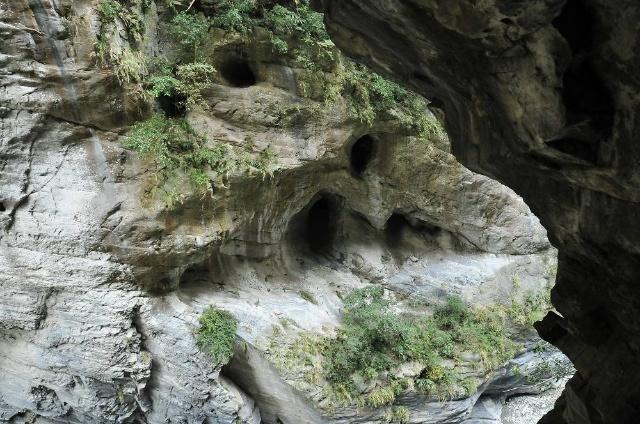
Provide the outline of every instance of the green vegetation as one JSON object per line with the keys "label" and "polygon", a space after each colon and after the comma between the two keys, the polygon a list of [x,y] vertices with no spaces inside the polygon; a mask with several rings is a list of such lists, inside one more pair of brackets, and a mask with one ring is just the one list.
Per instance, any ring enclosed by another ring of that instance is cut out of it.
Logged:
{"label": "green vegetation", "polygon": [[[408,387],[414,387],[423,392],[443,398],[454,395],[457,386],[469,391],[472,382],[464,381],[453,368],[445,365],[444,360],[458,361],[460,352],[480,352],[484,369],[493,369],[512,357],[518,346],[507,337],[506,321],[489,313],[469,310],[459,298],[450,298],[445,305],[437,307],[432,316],[413,316],[400,314],[394,311],[390,300],[386,299],[382,288],[373,286],[350,293],[345,299],[343,322],[336,338],[327,341],[323,354],[324,375],[330,384],[339,401],[349,401],[357,397],[357,381],[373,382],[377,386],[365,396],[364,403],[375,408],[393,403],[397,395]],[[422,364],[423,368],[419,375],[409,381],[397,379],[392,371],[403,363],[416,361]]]}
{"label": "green vegetation", "polygon": [[248,33],[253,27],[255,23],[252,15],[255,11],[258,5],[257,0],[223,0],[218,2],[216,13],[212,20],[212,24],[217,27],[227,30],[236,31],[242,33]]}
{"label": "green vegetation", "polygon": [[128,48],[125,48],[115,56],[112,56],[114,72],[120,83],[123,84],[133,83],[142,81],[142,79],[147,73],[147,69],[146,60],[143,54],[139,52],[135,52]]}
{"label": "green vegetation", "polygon": [[355,119],[367,125],[372,125],[378,117],[395,118],[405,127],[408,133],[414,133],[423,138],[438,136],[443,132],[437,122],[426,115],[427,102],[422,98],[404,89],[361,65],[357,65],[342,57],[331,41],[324,26],[322,14],[312,10],[306,0],[284,5],[251,0],[225,0],[217,3],[215,14],[209,19],[191,12],[180,12],[171,21],[169,32],[180,44],[193,46],[195,52],[206,35],[209,25],[227,30],[249,38],[255,28],[261,27],[269,31],[274,52],[292,60],[299,68],[298,82],[302,95],[332,103],[340,98],[346,100],[350,114]]}
{"label": "green vegetation", "polygon": [[124,147],[137,152],[142,159],[153,162],[153,182],[150,194],[152,198],[160,198],[169,209],[177,203],[181,203],[185,197],[184,182],[188,179],[187,187],[191,187],[192,191],[202,196],[211,193],[213,183],[221,183],[221,179],[232,169],[239,169],[246,172],[257,172],[263,176],[272,173],[273,154],[267,148],[254,158],[249,158],[220,143],[212,143],[192,128],[186,120],[178,118],[167,118],[160,114],[155,114],[148,120],[136,123],[130,130],[123,142]]}
{"label": "green vegetation", "polygon": [[167,61],[157,60],[153,65],[153,72],[150,77],[146,80],[147,92],[154,97],[178,95],[185,99],[182,105],[188,109],[205,103],[201,93],[211,84],[211,77],[215,71],[213,66],[205,62],[198,61],[172,66]]}
{"label": "green vegetation", "polygon": [[391,423],[404,424],[409,422],[410,417],[410,413],[408,408],[404,406],[394,406],[386,412],[384,418],[387,423]]}
{"label": "green vegetation", "polygon": [[[300,120],[311,119],[325,103],[344,102],[351,117],[365,125],[373,125],[377,118],[394,121],[409,134],[424,139],[441,134],[440,126],[425,114],[427,104],[425,100],[377,74],[344,58],[331,42],[324,26],[322,15],[312,10],[308,1],[218,0],[208,6],[213,8],[207,16],[189,7],[190,0],[165,0],[165,8],[159,8],[163,22],[158,27],[162,40],[168,40],[180,48],[161,49],[173,53],[149,58],[143,39],[145,19],[154,17],[146,13],[152,4],[151,0],[101,0],[97,9],[101,22],[95,45],[95,56],[101,66],[109,67],[131,97],[140,103],[156,98],[173,101],[178,110],[208,107],[205,97],[217,70],[213,66],[215,54],[209,46],[219,40],[211,40],[213,27],[221,28],[248,41],[258,27],[269,33],[274,53],[285,63],[296,68],[298,88],[307,101],[294,105],[275,105],[274,116],[281,116],[281,125],[293,125]],[[264,176],[272,172],[274,157],[269,148],[258,152],[242,151],[212,142],[194,131],[184,120],[153,115],[148,121],[134,125],[124,142],[124,147],[137,151],[144,159],[153,162],[154,176],[149,193],[171,207],[187,198],[184,186],[203,196],[211,192],[212,183],[222,184],[220,180],[231,170],[257,172]],[[123,26],[126,32],[126,43],[114,42]]]}
{"label": "green vegetation", "polygon": [[237,326],[237,321],[229,312],[210,307],[204,311],[199,320],[200,326],[197,332],[197,341],[198,347],[213,357],[219,364],[227,364],[233,355],[233,348],[235,341]]}
{"label": "green vegetation", "polygon": [[575,368],[571,364],[556,358],[539,362],[527,377],[527,382],[533,384],[546,379],[551,379],[558,380],[571,375],[575,372]]}
{"label": "green vegetation", "polygon": [[[513,340],[532,319],[549,306],[545,296],[531,293],[521,301],[507,306],[495,305],[483,308],[468,308],[460,298],[450,296],[445,303],[431,308],[432,314],[424,313],[425,304],[407,299],[403,300],[376,285],[351,292],[343,298],[344,305],[342,323],[334,337],[322,337],[311,334],[302,334],[288,347],[278,350],[279,342],[272,346],[274,353],[272,359],[285,374],[303,375],[305,381],[297,383],[300,390],[305,390],[305,384],[322,387],[331,405],[355,405],[382,408],[388,407],[385,414],[388,422],[406,422],[402,409],[394,416],[396,397],[405,391],[412,390],[443,400],[457,396],[467,396],[476,392],[479,379],[459,373],[459,365],[476,366],[480,374],[497,368],[512,358],[523,347]],[[541,366],[540,373],[556,372],[561,367],[557,364],[549,364],[549,370]],[[480,358],[471,361],[468,356]]]}
{"label": "green vegetation", "polygon": [[184,12],[180,12],[173,17],[168,26],[168,32],[178,43],[186,47],[193,49],[193,57],[197,59],[198,53],[198,49],[204,41],[211,24],[210,20],[204,16],[200,14]]}
{"label": "green vegetation", "polygon": [[118,1],[112,0],[102,0],[98,6],[98,10],[101,20],[103,24],[108,23],[114,22],[119,15],[122,11],[123,7]]}
{"label": "green vegetation", "polygon": [[203,196],[211,190],[210,181],[207,171],[211,171],[218,175],[224,174],[230,166],[226,155],[226,148],[221,144],[208,147],[205,139],[196,133],[184,119],[170,119],[156,113],[149,120],[137,123],[131,129],[124,141],[123,146],[137,152],[141,158],[152,161],[154,167],[153,171],[154,185],[151,192],[154,197],[160,195],[166,206],[170,208],[177,202],[181,201],[181,192],[172,187],[180,185],[180,176],[187,176],[192,188]]}
{"label": "green vegetation", "polygon": [[536,292],[534,293],[529,293],[524,297],[523,301],[512,301],[511,305],[507,310],[508,316],[512,322],[522,327],[532,327],[535,322],[541,320],[552,307],[550,299],[550,294],[547,292]]}
{"label": "green vegetation", "polygon": [[575,373],[575,369],[570,362],[564,361],[559,358],[548,358],[544,359],[544,354],[554,348],[547,341],[541,341],[534,346],[533,351],[538,358],[542,359],[527,376],[527,382],[534,383],[547,379],[552,379],[559,380]]}

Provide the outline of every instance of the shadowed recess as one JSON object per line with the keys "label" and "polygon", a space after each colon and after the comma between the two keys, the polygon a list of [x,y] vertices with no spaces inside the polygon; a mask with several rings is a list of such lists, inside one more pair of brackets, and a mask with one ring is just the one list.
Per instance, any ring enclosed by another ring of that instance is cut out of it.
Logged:
{"label": "shadowed recess", "polygon": [[230,57],[220,66],[220,75],[231,85],[240,88],[245,88],[256,84],[256,78],[254,73],[246,59],[239,57]]}
{"label": "shadowed recess", "polygon": [[369,135],[365,135],[357,140],[352,146],[350,156],[350,162],[351,168],[355,175],[359,177],[363,175],[372,159],[375,155],[376,147],[376,140]]}
{"label": "shadowed recess", "polygon": [[158,97],[158,103],[160,107],[163,111],[166,117],[171,118],[180,118],[186,116],[186,101],[187,99],[185,95],[177,93],[173,93],[172,95],[162,95]]}

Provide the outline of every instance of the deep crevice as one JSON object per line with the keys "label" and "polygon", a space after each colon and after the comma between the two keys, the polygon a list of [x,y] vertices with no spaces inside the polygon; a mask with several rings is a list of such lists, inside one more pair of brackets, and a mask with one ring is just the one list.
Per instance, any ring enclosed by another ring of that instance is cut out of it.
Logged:
{"label": "deep crevice", "polygon": [[369,135],[365,135],[357,140],[352,146],[350,154],[350,162],[351,168],[354,174],[359,177],[363,175],[374,156],[376,151],[376,140]]}
{"label": "deep crevice", "polygon": [[240,88],[245,88],[256,84],[256,77],[248,62],[244,57],[232,56],[222,63],[220,67],[220,75],[232,86]]}
{"label": "deep crevice", "polygon": [[6,210],[6,208],[3,201],[2,203],[0,200],[0,212],[5,212]]}

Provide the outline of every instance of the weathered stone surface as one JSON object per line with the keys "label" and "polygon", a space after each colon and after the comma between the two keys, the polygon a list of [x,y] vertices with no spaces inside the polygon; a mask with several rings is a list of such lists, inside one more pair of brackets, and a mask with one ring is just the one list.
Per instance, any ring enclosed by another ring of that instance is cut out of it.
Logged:
{"label": "weathered stone surface", "polygon": [[[550,277],[542,275],[546,258],[555,256],[537,219],[510,189],[464,168],[445,150],[443,139],[428,145],[398,134],[395,122],[377,122],[370,129],[349,119],[342,105],[310,115],[304,111],[282,115],[283,105],[306,102],[296,93],[295,70],[262,54],[258,45],[250,58],[262,82],[249,88],[233,88],[220,79],[207,96],[211,109],[189,112],[190,123],[211,137],[238,146],[255,139],[255,152],[269,146],[276,153],[279,168],[273,177],[233,173],[210,199],[190,198],[174,213],[141,198],[150,173],[148,165],[122,149],[119,142],[129,125],[150,112],[129,98],[110,72],[97,70],[91,54],[97,23],[94,1],[61,2],[12,0],[1,3],[0,88],[0,353],[0,421],[57,423],[178,422],[246,423],[273,422],[291,397],[278,396],[290,388],[284,380],[273,409],[259,407],[263,397],[224,372],[197,348],[194,333],[199,315],[210,303],[226,308],[240,321],[239,335],[267,358],[273,329],[289,319],[300,329],[329,332],[339,321],[341,301],[337,294],[371,281],[416,294],[436,278],[447,277],[439,295],[457,293],[475,297],[484,287],[489,302],[506,285],[511,296],[513,274],[522,275],[523,288],[549,285]],[[323,196],[334,202],[338,219],[329,223],[336,236],[334,255],[308,256],[309,236],[303,220],[314,201]],[[349,153],[353,143],[367,133],[377,142],[377,153],[360,178],[350,168]],[[445,406],[436,402],[417,419],[435,421],[448,414],[455,421],[470,410],[479,394]],[[385,230],[394,215],[404,222],[391,249]],[[273,378],[272,368],[259,366],[261,389]],[[315,306],[299,296],[302,289],[313,293],[319,301]],[[322,417],[344,422],[366,421],[352,417]],[[425,399],[413,399],[416,408],[424,406]],[[399,284],[405,274],[410,276],[411,284]],[[442,258],[444,266],[431,266]]]}
{"label": "weathered stone surface", "polygon": [[635,1],[621,0],[518,1],[496,0],[481,2],[422,0],[399,1],[324,0],[315,2],[326,12],[326,21],[336,43],[350,55],[418,90],[446,110],[447,126],[456,156],[471,169],[493,176],[520,193],[546,227],[552,243],[561,250],[558,281],[552,297],[560,315],[552,312],[538,329],[543,336],[568,354],[579,372],[568,384],[564,398],[545,422],[594,423],[634,422],[640,416],[638,390],[640,367],[636,366],[640,343],[638,272],[640,268],[639,183],[638,110],[638,23],[640,7]]}

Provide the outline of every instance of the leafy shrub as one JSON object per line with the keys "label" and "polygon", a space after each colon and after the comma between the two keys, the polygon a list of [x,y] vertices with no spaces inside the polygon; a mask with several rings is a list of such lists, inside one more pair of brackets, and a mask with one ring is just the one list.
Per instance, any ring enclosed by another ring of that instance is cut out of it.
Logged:
{"label": "leafy shrub", "polygon": [[214,67],[204,62],[196,61],[177,66],[176,73],[178,82],[175,87],[178,92],[186,96],[187,100],[187,107],[205,103],[201,93],[210,85],[212,75],[215,71]]}
{"label": "leafy shrub", "polygon": [[376,285],[351,292],[344,300],[343,324],[338,330],[337,338],[327,340],[324,355],[325,376],[330,384],[355,396],[357,375],[367,381],[378,381],[379,386],[366,397],[366,403],[374,407],[392,403],[395,397],[404,386],[400,382],[389,377],[380,378],[405,361],[417,361],[423,364],[423,371],[410,384],[427,394],[437,394],[442,398],[453,395],[455,386],[470,388],[454,370],[446,368],[442,365],[443,358],[456,358],[459,352],[470,351],[479,352],[484,359],[485,368],[490,369],[511,358],[515,352],[516,345],[508,339],[505,322],[482,313],[469,310],[460,298],[452,297],[443,305],[436,308],[433,315],[419,318],[401,315],[393,310],[391,301],[384,297],[384,290]]}
{"label": "leafy shrub", "polygon": [[200,349],[211,355],[219,364],[227,364],[233,355],[233,348],[235,340],[237,328],[237,321],[229,312],[210,307],[203,312],[199,320],[200,326],[197,332],[197,343]]}
{"label": "leafy shrub", "polygon": [[549,293],[535,292],[537,293],[528,293],[523,302],[519,302],[513,301],[507,312],[508,312],[509,317],[513,322],[522,327],[530,327],[537,321],[541,320],[551,308],[551,303]]}
{"label": "leafy shrub", "polygon": [[168,32],[176,41],[184,46],[192,48],[194,53],[194,57],[197,57],[197,51],[207,35],[211,23],[209,19],[203,15],[184,11],[176,14],[172,19],[168,27]]}
{"label": "leafy shrub", "polygon": [[404,406],[394,406],[385,416],[385,421],[389,423],[405,424],[409,422],[410,417],[410,413],[408,408]]}
{"label": "leafy shrub", "polygon": [[223,0],[217,3],[215,16],[212,20],[212,24],[217,27],[227,30],[233,30],[242,33],[246,33],[251,30],[255,22],[251,15],[256,13],[256,7],[257,5],[255,0]]}
{"label": "leafy shrub", "polygon": [[386,386],[384,387],[378,387],[372,390],[367,396],[367,404],[375,408],[391,404],[395,401],[396,395],[396,391],[393,386]]}
{"label": "leafy shrub", "polygon": [[[156,113],[150,119],[135,124],[129,132],[123,142],[124,147],[135,151],[144,159],[151,160],[155,166],[154,178],[157,187],[163,187],[171,179],[176,178],[176,171],[181,170],[184,174],[189,175],[192,188],[203,195],[210,190],[209,178],[205,172],[206,169],[219,173],[226,172],[228,165],[226,151],[223,146],[219,145],[208,147],[204,138],[196,133],[184,119],[170,119]],[[171,188],[166,187],[163,193],[166,206],[171,207],[182,198],[181,193],[174,192]]]}

